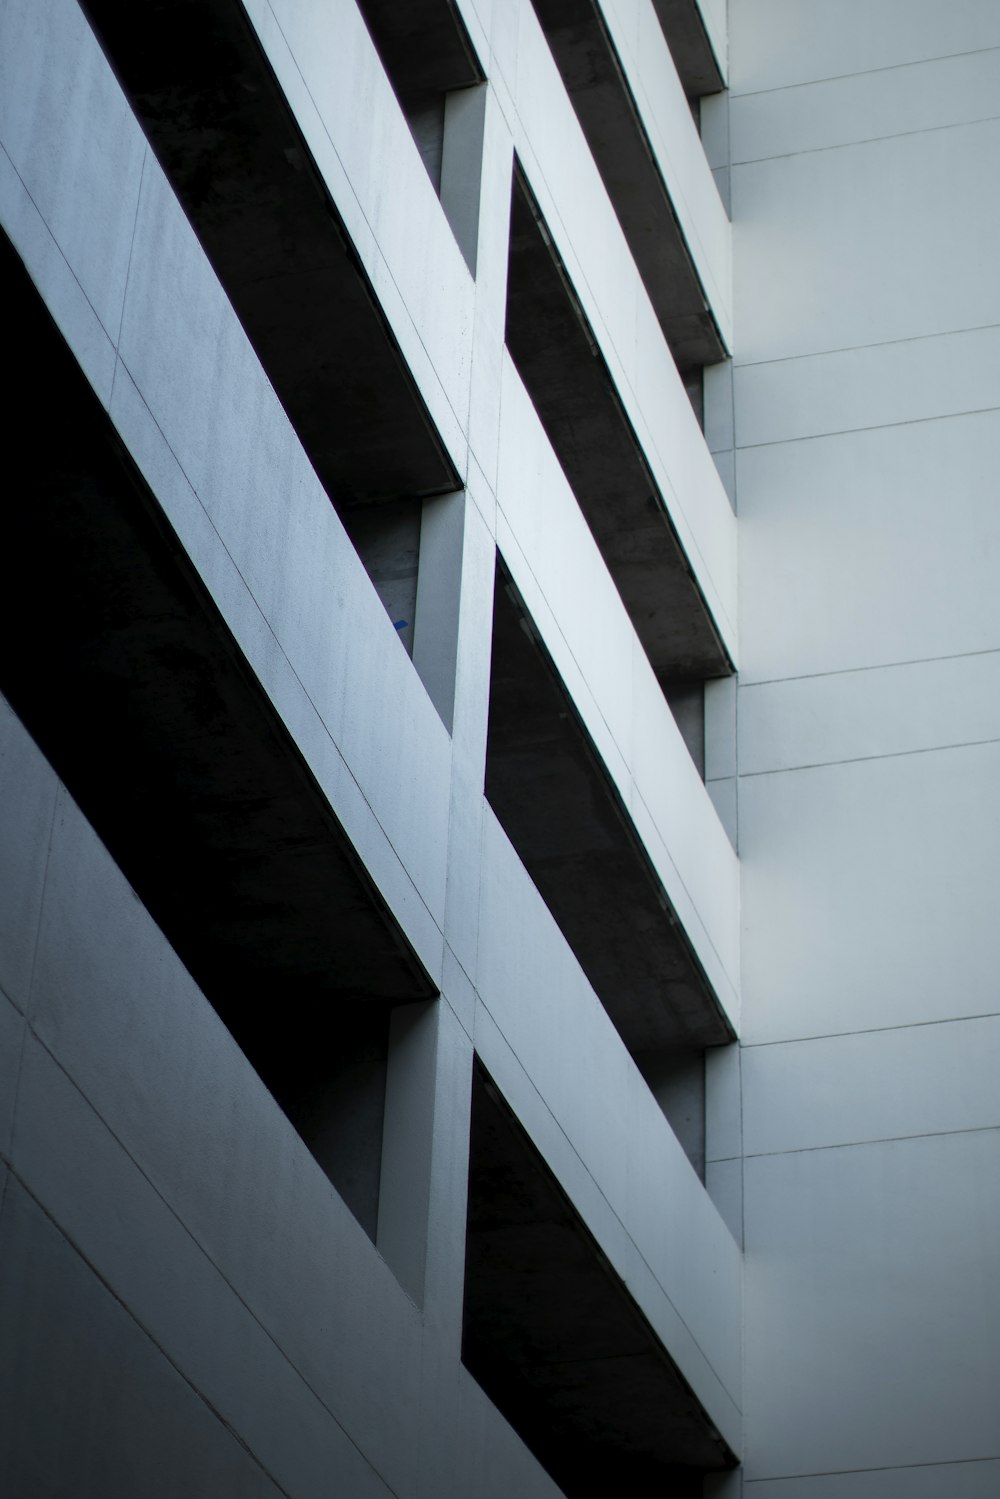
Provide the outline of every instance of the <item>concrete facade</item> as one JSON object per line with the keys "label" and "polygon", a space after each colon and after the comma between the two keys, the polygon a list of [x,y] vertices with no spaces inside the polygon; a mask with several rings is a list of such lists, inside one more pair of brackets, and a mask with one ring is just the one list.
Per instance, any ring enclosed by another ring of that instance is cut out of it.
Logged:
{"label": "concrete facade", "polygon": [[109,0],[0,0],[0,271],[9,290],[9,470],[17,477],[0,553],[5,623],[0,675],[0,1492],[21,1496],[397,1495],[397,1499],[611,1493],[758,1499],[989,1499],[1000,1487],[1000,1029],[996,905],[1000,822],[997,460],[1000,14],[990,0],[728,0],[280,0],[187,0],[138,8]]}
{"label": "concrete facade", "polygon": [[997,660],[996,509],[998,284],[990,263],[1000,221],[982,182],[996,172],[1000,26],[992,6],[806,6],[751,0],[731,7],[730,141],[737,345],[734,355],[735,469],[741,532],[741,673],[738,697],[738,806],[743,905],[743,1218],[746,1277],[745,1491],[759,1499],[839,1499],[840,1495],[991,1494],[1000,1482],[997,1359],[1000,1346],[996,931],[998,784],[996,697],[988,682]]}

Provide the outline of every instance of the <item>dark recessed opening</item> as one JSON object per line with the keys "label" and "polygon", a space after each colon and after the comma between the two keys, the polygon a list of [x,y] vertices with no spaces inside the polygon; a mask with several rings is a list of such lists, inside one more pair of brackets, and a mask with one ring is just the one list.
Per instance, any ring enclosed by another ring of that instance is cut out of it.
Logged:
{"label": "dark recessed opening", "polygon": [[703,1048],[732,1040],[729,1027],[620,796],[506,570],[498,563],[495,594],[486,777],[486,797],[627,1047],[646,1076],[697,1169],[703,1169]]}
{"label": "dark recessed opening", "polygon": [[6,294],[8,359],[19,375],[9,397],[9,471],[18,475],[16,501],[5,507],[0,540],[0,688],[178,954],[369,1233],[374,1233],[388,1018],[391,1006],[433,996],[434,987],[362,865],[338,819],[47,312],[5,235],[0,238],[0,278]]}
{"label": "dark recessed opening", "polygon": [[704,1473],[733,1466],[732,1455],[638,1306],[481,1064],[476,1063],[473,1087],[462,1361],[569,1499],[589,1499],[594,1493],[628,1495],[630,1499],[700,1499]]}
{"label": "dark recessed opening", "polygon": [[639,109],[596,0],[532,0],[566,88],[661,327],[679,369],[719,362],[727,352],[704,292]]}
{"label": "dark recessed opening", "polygon": [[506,343],[557,457],[574,492],[647,655],[661,682],[694,681],[730,673],[732,667],[605,363],[521,171],[515,169],[513,188],[506,331]]}

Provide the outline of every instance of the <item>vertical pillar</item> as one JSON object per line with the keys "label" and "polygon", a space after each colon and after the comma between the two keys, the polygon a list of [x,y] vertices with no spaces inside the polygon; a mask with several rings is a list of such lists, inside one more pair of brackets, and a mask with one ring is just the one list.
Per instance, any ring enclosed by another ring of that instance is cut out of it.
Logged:
{"label": "vertical pillar", "polygon": [[477,269],[484,131],[488,86],[482,85],[454,91],[445,97],[440,197],[442,205],[470,271],[475,277]]}

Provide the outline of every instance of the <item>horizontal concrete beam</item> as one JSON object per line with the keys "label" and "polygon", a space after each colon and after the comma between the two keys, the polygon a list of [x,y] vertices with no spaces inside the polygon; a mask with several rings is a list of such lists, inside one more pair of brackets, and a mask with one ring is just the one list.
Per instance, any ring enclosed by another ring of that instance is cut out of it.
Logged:
{"label": "horizontal concrete beam", "polygon": [[[5,648],[0,665],[0,686],[26,723],[199,983],[220,1008],[234,1015],[261,1002],[321,1006],[356,999],[407,1000],[435,992],[425,971],[374,887],[332,809],[87,382],[5,237],[0,240],[0,269],[10,305],[5,350],[19,377],[13,389],[11,461],[22,475],[20,502],[5,511],[1,561]],[[38,445],[41,391],[57,416]]]}

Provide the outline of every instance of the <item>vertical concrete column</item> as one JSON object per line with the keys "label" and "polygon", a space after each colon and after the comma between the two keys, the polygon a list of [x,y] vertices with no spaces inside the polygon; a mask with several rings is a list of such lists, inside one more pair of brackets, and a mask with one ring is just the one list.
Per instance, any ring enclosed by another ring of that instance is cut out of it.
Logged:
{"label": "vertical concrete column", "polygon": [[445,97],[440,196],[442,205],[470,271],[475,276],[477,271],[484,133],[488,86],[484,85],[454,91]]}
{"label": "vertical concrete column", "polygon": [[378,1246],[424,1314],[424,1410],[420,1490],[431,1496],[454,1487],[455,1431],[464,1376],[460,1363],[483,804],[491,652],[500,381],[505,311],[512,141],[490,83],[447,97],[441,185],[441,201],[475,281],[475,325],[468,391],[469,462],[465,491],[425,501],[422,514],[419,575],[413,660],[452,738],[448,867],[441,999],[430,1004],[401,1007],[393,1016],[386,1092]]}
{"label": "vertical concrete column", "polygon": [[413,662],[448,731],[453,727],[466,500],[464,492],[426,499],[422,506],[413,647]]}
{"label": "vertical concrete column", "polygon": [[[476,978],[482,808],[489,700],[496,523],[496,480],[513,152],[512,139],[491,81],[484,89],[474,337],[470,382],[470,454],[464,518],[453,722],[452,794],[449,839],[449,874],[446,907],[446,988],[451,977],[460,988]],[[472,1011],[465,1005],[461,1013],[471,1035]]]}
{"label": "vertical concrete column", "polygon": [[[470,397],[469,432],[472,465],[481,472],[491,493],[495,489],[500,415],[500,387],[505,323],[513,147],[512,136],[492,83],[486,86],[483,116],[481,173],[476,264],[475,324]],[[494,524],[485,493],[476,496],[492,528]]]}
{"label": "vertical concrete column", "polygon": [[[496,517],[495,481],[499,433],[499,398],[505,309],[512,142],[491,84],[448,99],[441,197],[475,278],[475,321],[469,392],[470,456],[465,493],[425,505],[421,568],[423,589],[418,604],[418,652],[436,649],[442,685],[435,700],[452,733],[452,768],[442,996],[436,1009],[434,1104],[424,1282],[425,1358],[436,1366],[423,1383],[429,1398],[460,1378],[469,1133],[479,916],[484,778],[489,698]],[[446,1490],[450,1479],[441,1467],[452,1444],[440,1424],[452,1418],[437,1394],[427,1414],[424,1486],[428,1494]],[[452,699],[441,709],[449,672]],[[471,184],[479,194],[470,202]]]}

